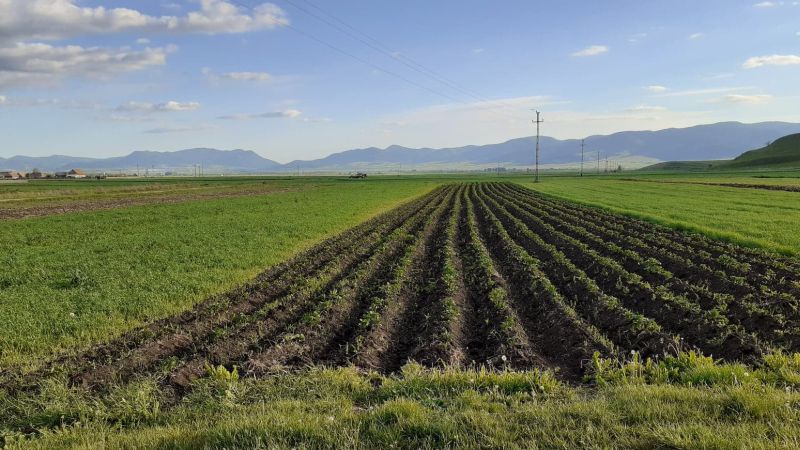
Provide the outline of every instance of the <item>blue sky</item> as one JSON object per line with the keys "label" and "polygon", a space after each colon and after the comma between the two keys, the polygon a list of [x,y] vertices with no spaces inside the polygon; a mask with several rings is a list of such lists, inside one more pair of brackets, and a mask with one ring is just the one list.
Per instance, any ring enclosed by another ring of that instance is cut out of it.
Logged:
{"label": "blue sky", "polygon": [[174,150],[194,147],[245,148],[282,162],[298,158],[308,159],[351,148],[392,145],[441,147],[498,142],[532,134],[533,107],[544,112],[543,134],[565,139],[628,130],[655,129],[731,120],[750,122],[771,120],[800,121],[800,1],[593,1],[407,0],[400,2],[356,0],[294,0],[265,3],[259,0],[0,0],[0,156],[65,154],[100,157],[123,155],[135,150]]}

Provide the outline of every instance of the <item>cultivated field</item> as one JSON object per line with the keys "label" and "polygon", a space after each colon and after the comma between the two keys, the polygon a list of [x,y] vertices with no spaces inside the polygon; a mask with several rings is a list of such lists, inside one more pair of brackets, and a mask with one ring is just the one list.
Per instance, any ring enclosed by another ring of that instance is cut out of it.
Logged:
{"label": "cultivated field", "polygon": [[[568,201],[507,182],[419,179],[341,183],[335,180],[272,181],[262,194],[249,193],[251,180],[241,196],[88,211],[0,221],[9,248],[21,248],[1,277],[6,323],[1,347],[9,364],[0,376],[0,444],[45,448],[106,445],[112,447],[392,447],[514,447],[525,441],[547,447],[719,447],[794,448],[798,442],[800,363],[800,261]],[[654,185],[597,178],[566,194],[609,198],[619,184]],[[48,270],[51,281],[41,286],[40,264],[79,265],[83,271],[59,283],[71,271]],[[535,189],[556,190],[577,185],[577,181],[549,179]],[[31,240],[38,235],[63,244],[47,254]],[[285,260],[301,238],[314,244]],[[50,288],[56,294],[50,302],[33,301]],[[252,267],[271,267],[256,277],[246,275]],[[225,287],[244,276],[252,280],[238,288]],[[93,230],[94,241],[80,239],[79,230]],[[172,284],[178,289],[173,299],[162,294]],[[758,189],[759,195],[798,195]],[[691,189],[749,190],[692,185]],[[357,224],[320,242],[320,236]],[[90,256],[104,249],[107,257],[96,261]],[[730,215],[753,218],[749,209]],[[192,302],[193,295],[205,292],[204,301]],[[635,190],[626,200],[639,201]],[[76,253],[75,241],[87,247]]]}
{"label": "cultivated field", "polygon": [[[180,393],[212,366],[238,367],[241,374],[259,376],[292,366],[349,365],[385,372],[397,371],[410,360],[429,366],[482,366],[551,369],[562,379],[580,381],[595,352],[603,357],[623,357],[633,351],[648,357],[694,350],[728,361],[757,364],[766,352],[800,350],[799,262],[618,216],[552,199],[510,183],[449,184],[337,236],[265,272],[249,285],[200,303],[194,309],[129,332],[121,338],[79,356],[59,359],[44,370],[66,374],[73,383],[89,386],[114,385],[148,373],[164,375],[164,382]],[[38,382],[42,371],[27,376]]]}

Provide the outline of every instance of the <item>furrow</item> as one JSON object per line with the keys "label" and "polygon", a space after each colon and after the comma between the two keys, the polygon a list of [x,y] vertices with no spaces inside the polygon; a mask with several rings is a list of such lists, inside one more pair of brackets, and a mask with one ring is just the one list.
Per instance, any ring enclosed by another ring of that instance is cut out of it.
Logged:
{"label": "furrow", "polygon": [[752,361],[762,354],[763,350],[753,337],[740,328],[730,324],[724,316],[706,312],[683,297],[674,295],[662,287],[653,288],[637,275],[629,273],[615,261],[601,256],[582,243],[566,236],[562,233],[544,223],[536,217],[518,208],[512,204],[508,204],[509,208],[519,219],[508,213],[509,220],[517,222],[521,234],[526,229],[532,234],[536,234],[563,252],[578,267],[591,277],[604,292],[613,295],[621,301],[625,307],[657,321],[665,329],[684,338],[688,343],[697,347],[709,354],[729,360]]}
{"label": "furrow", "polygon": [[[247,373],[255,375],[286,367],[323,362],[340,363],[353,351],[352,335],[373,299],[385,295],[400,261],[406,259],[423,232],[427,220],[435,210],[430,208],[417,214],[405,225],[395,231],[372,257],[365,261],[353,272],[316,300],[317,307],[308,313],[299,321],[291,325],[269,345],[264,345],[263,350],[252,354],[243,365]],[[450,189],[432,208],[439,211],[452,193]]]}
{"label": "furrow", "polygon": [[616,347],[593,326],[583,321],[573,308],[566,303],[539,267],[541,263],[530,255],[512,239],[499,220],[486,205],[473,186],[470,190],[470,200],[476,205],[475,212],[484,240],[489,248],[495,263],[509,284],[510,297],[528,335],[532,340],[531,347],[548,361],[548,366],[559,370],[564,378],[575,380],[582,376],[584,362],[589,361],[595,352],[605,355],[613,355],[617,353]]}

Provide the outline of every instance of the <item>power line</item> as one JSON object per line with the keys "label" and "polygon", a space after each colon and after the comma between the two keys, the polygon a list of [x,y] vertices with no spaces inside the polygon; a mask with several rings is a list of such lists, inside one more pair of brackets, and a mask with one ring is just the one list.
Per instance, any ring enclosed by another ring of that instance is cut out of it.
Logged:
{"label": "power line", "polygon": [[[341,54],[356,60],[374,69],[399,79],[414,86],[452,101],[459,102],[459,100],[447,94],[440,92],[418,83],[402,75],[379,66],[359,56],[338,47],[324,40],[302,30],[288,23],[284,26],[305,37],[329,48]],[[237,0],[227,0],[248,10],[252,10],[252,6],[247,5]]]}
{"label": "power line", "polygon": [[[511,106],[470,93],[467,89],[458,87],[455,83],[448,80],[407,57],[402,57],[410,62],[399,59],[390,51],[376,40],[361,32],[319,7],[308,2],[311,5],[345,26],[366,37],[366,39],[359,37],[353,33],[349,32],[290,0],[284,0],[298,9],[359,41],[373,49],[421,73],[428,71],[432,77],[441,83],[446,84],[464,94],[485,102],[493,102],[501,106],[511,107]],[[302,30],[291,24],[286,23],[286,27],[303,36],[370,67],[407,83],[436,95],[457,103],[461,103],[470,106],[474,106],[450,95],[417,82],[403,75],[380,66],[366,59]],[[238,0],[227,0],[250,11],[254,7],[244,4]],[[507,112],[488,106],[479,109],[485,109],[497,112],[504,112],[514,118],[519,118]],[[419,66],[417,70],[413,65]],[[376,43],[370,43],[368,39]]]}
{"label": "power line", "polygon": [[299,5],[294,0],[283,0],[298,9],[312,16],[358,41],[419,73],[431,77],[440,83],[475,99],[486,102],[493,101],[472,90],[464,87],[409,57],[400,53],[393,52],[378,40],[350,25],[348,23],[322,8],[309,0],[304,0],[307,4],[329,17],[343,26],[343,28],[317,15],[305,8]]}

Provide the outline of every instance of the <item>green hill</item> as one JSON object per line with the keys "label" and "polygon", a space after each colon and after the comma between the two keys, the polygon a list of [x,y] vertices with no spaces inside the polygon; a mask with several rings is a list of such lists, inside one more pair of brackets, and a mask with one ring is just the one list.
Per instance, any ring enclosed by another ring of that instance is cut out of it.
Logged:
{"label": "green hill", "polygon": [[800,167],[800,134],[792,134],[776,140],[769,145],[763,148],[746,152],[725,165],[726,168],[787,168]]}
{"label": "green hill", "polygon": [[742,169],[777,169],[800,168],[800,133],[783,137],[762,148],[745,152],[732,160],[700,161],[672,161],[659,163],[640,169],[642,171],[696,171]]}
{"label": "green hill", "polygon": [[728,160],[712,160],[710,161],[668,161],[655,164],[639,169],[642,171],[678,171],[682,172],[691,171],[701,171],[712,170],[718,166],[731,162]]}

